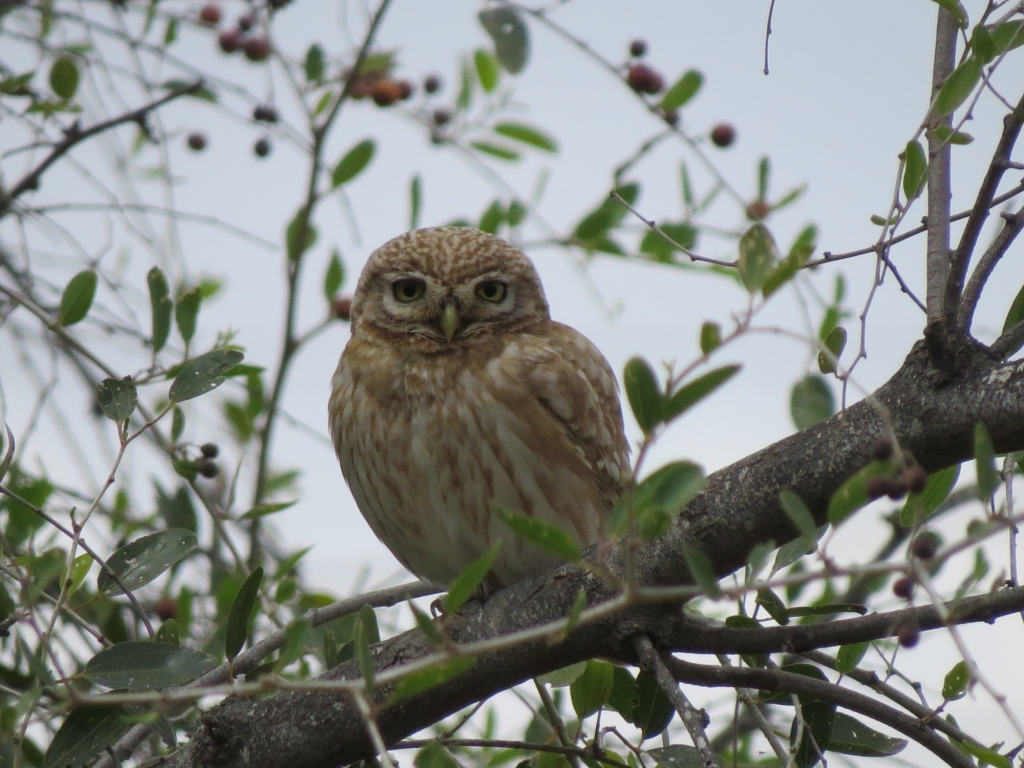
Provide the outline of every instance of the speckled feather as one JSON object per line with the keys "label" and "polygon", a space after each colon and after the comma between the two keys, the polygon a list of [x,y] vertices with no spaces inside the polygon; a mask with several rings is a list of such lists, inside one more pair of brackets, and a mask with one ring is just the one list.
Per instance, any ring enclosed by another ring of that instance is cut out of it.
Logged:
{"label": "speckled feather", "polygon": [[[490,586],[505,585],[554,564],[554,557],[514,536],[490,511],[491,501],[564,528],[583,546],[602,540],[611,506],[632,481],[615,379],[611,368],[594,345],[575,330],[551,320],[540,282],[531,260],[505,241],[473,229],[435,228],[408,233],[385,244],[372,255],[362,273],[353,302],[352,333],[332,381],[330,428],[343,472],[359,508],[375,533],[411,572],[445,586],[499,537],[503,542],[489,580]],[[426,282],[423,299],[400,306],[391,295],[393,281],[411,277]],[[449,342],[436,328],[442,302],[455,301],[463,322]],[[508,288],[500,307],[475,296],[475,288],[482,280],[497,280]]]}

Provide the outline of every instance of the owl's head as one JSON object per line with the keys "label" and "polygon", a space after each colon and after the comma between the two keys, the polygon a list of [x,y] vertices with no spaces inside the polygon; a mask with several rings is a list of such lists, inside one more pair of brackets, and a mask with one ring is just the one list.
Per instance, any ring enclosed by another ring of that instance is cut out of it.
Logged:
{"label": "owl's head", "polygon": [[353,301],[351,317],[353,334],[365,327],[413,336],[439,348],[483,338],[494,333],[523,329],[533,323],[549,319],[549,310],[540,280],[533,263],[521,251],[502,239],[475,229],[456,227],[438,227],[413,231],[390,240],[372,254],[361,273]]}

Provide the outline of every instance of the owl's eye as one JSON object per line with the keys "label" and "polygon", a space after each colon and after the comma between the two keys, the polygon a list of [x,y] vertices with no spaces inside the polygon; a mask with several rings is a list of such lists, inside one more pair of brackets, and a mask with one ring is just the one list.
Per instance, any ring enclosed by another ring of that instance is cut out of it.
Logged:
{"label": "owl's eye", "polygon": [[507,294],[507,287],[505,283],[495,280],[487,280],[478,284],[476,288],[476,295],[489,302],[496,303],[503,301]]}
{"label": "owl's eye", "polygon": [[424,295],[426,287],[424,281],[417,279],[401,279],[395,281],[392,285],[393,296],[397,301],[405,303],[414,301]]}

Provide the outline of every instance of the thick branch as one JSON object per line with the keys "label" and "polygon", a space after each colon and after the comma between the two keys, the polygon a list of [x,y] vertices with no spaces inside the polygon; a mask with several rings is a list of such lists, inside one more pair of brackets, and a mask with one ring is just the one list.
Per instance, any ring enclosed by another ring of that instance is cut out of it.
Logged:
{"label": "thick branch", "polygon": [[905,714],[879,701],[841,686],[806,676],[779,670],[717,666],[696,664],[671,657],[664,660],[677,681],[713,687],[747,687],[770,691],[779,691],[812,697],[822,701],[831,702],[864,715],[891,727],[924,746],[948,765],[958,768],[974,768],[973,761],[920,720]]}
{"label": "thick branch", "polygon": [[[949,273],[950,183],[950,143],[943,141],[931,130],[927,134],[929,159],[927,189],[927,289],[926,294],[927,324],[933,327],[942,322],[942,307],[943,293]],[[932,102],[954,68],[958,27],[956,17],[941,5],[938,9],[932,79]],[[941,118],[933,113],[934,123],[929,127],[952,126],[952,113]]]}
{"label": "thick branch", "polygon": [[[710,476],[702,493],[686,509],[667,534],[636,551],[636,575],[643,585],[675,585],[689,582],[681,543],[692,542],[709,556],[717,574],[724,575],[742,566],[755,543],[772,539],[779,545],[798,535],[778,502],[779,490],[788,487],[804,500],[818,522],[825,520],[828,502],[843,481],[867,463],[872,441],[887,428],[883,413],[903,449],[911,452],[925,468],[932,471],[972,457],[975,424],[984,422],[998,452],[1024,449],[1024,363],[996,364],[981,348],[967,347],[957,374],[949,381],[930,367],[922,344],[917,345],[898,373],[874,395],[874,403],[862,402],[828,420],[792,436]],[[350,701],[339,693],[307,691],[281,694],[259,701],[231,697],[202,718],[192,741],[169,760],[169,765],[265,768],[281,765],[332,768],[373,754],[362,719]],[[388,686],[379,688],[376,721],[386,741],[392,743],[468,705],[537,675],[589,658],[632,656],[632,637],[645,633],[657,641],[677,635],[683,614],[672,606],[650,604],[631,607],[619,615],[579,625],[563,642],[554,643],[545,637],[478,654],[474,667],[430,691],[384,706]],[[445,625],[453,642],[462,644],[500,637],[568,616],[582,588],[592,606],[615,597],[617,586],[597,574],[566,564],[495,593],[484,605],[473,602]],[[435,650],[418,631],[410,631],[373,647],[374,664],[381,671],[430,655]],[[615,545],[602,552],[604,567],[620,576],[626,571],[623,545]],[[353,663],[329,671],[327,679],[354,679],[360,675]],[[1014,592],[1007,590],[990,597],[994,601]]]}

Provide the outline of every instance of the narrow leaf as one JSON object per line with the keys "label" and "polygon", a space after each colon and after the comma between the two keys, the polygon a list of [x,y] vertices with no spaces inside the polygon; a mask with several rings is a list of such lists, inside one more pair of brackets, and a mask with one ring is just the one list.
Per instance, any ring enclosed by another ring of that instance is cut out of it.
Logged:
{"label": "narrow leaf", "polygon": [[353,634],[353,642],[356,658],[367,689],[372,690],[375,686],[375,671],[370,645],[379,641],[376,618],[370,606],[363,606],[356,622]]}
{"label": "narrow leaf", "polygon": [[344,280],[344,268],[339,253],[336,248],[332,253],[324,278],[323,287],[324,294],[328,302],[331,302],[340,289]]}
{"label": "narrow leaf", "polygon": [[498,63],[486,50],[478,48],[474,52],[474,63],[479,81],[484,91],[488,93],[493,92],[497,85],[499,77]]}
{"label": "narrow leaf", "polygon": [[683,552],[689,571],[695,583],[708,597],[715,598],[720,595],[720,589],[717,582],[717,578],[710,560],[706,554],[694,546],[684,543]]}
{"label": "narrow leaf", "polygon": [[703,76],[698,70],[689,70],[680,77],[667,91],[659,106],[664,110],[677,109],[683,106],[695,96],[703,84]]}
{"label": "narrow leaf", "polygon": [[371,161],[375,153],[376,147],[375,142],[371,139],[365,139],[352,147],[339,161],[332,172],[332,187],[337,187],[349,182],[362,172]]}
{"label": "narrow leaf", "polygon": [[741,365],[731,365],[714,370],[702,376],[679,389],[668,399],[665,410],[665,420],[669,421],[677,417],[724,384],[740,371]]}
{"label": "narrow leaf", "polygon": [[813,540],[818,526],[815,522],[811,513],[805,504],[795,493],[788,489],[781,489],[780,494],[780,500],[786,514],[798,532],[809,540]]}
{"label": "narrow leaf", "polygon": [[995,465],[995,454],[992,443],[984,424],[979,422],[975,428],[975,458],[978,493],[979,500],[984,504],[988,504],[993,494],[1000,485],[1000,477]]}
{"label": "narrow leaf", "polygon": [[915,199],[925,184],[928,164],[926,153],[919,141],[909,141],[904,152],[903,190],[907,201]]}
{"label": "narrow leaf", "polygon": [[419,227],[422,202],[422,182],[420,176],[416,175],[412,179],[410,183],[410,217],[409,230],[414,230]]}
{"label": "narrow leaf", "polygon": [[123,588],[132,591],[151,582],[173,565],[192,553],[197,548],[198,538],[194,532],[181,529],[173,529],[144,536],[120,548],[111,555],[98,575],[97,590],[110,595],[120,594]]}
{"label": "narrow leaf", "polygon": [[197,317],[202,299],[202,293],[200,287],[194,287],[182,293],[177,302],[175,308],[175,320],[181,335],[186,344],[190,343],[195,334]]}
{"label": "narrow leaf", "polygon": [[891,475],[892,468],[889,462],[879,461],[874,461],[859,471],[846,481],[833,496],[829,503],[828,518],[833,525],[838,525],[854,512],[867,504],[871,500],[867,491],[867,482],[874,477]]}
{"label": "narrow leaf", "polygon": [[430,642],[435,646],[440,646],[443,640],[442,634],[434,620],[417,606],[416,604],[410,601],[408,605],[414,616],[417,625]]}
{"label": "narrow leaf", "polygon": [[789,613],[783,601],[770,588],[765,587],[758,589],[755,602],[763,607],[770,616],[780,625],[787,625],[789,622]]}
{"label": "narrow leaf", "polygon": [[122,706],[92,706],[78,708],[69,715],[54,736],[45,754],[41,768],[63,768],[68,765],[83,766],[91,762],[96,755],[110,746],[130,727],[124,716],[126,712]]}
{"label": "narrow leaf", "polygon": [[889,757],[902,751],[908,745],[908,740],[885,735],[841,711],[837,710],[828,746],[830,752],[867,757]]}
{"label": "narrow leaf", "polygon": [[972,56],[958,66],[949,76],[936,97],[935,104],[936,112],[941,116],[950,114],[966,101],[971,94],[981,78],[982,62],[977,58]]}
{"label": "narrow leaf", "polygon": [[473,141],[469,144],[477,150],[484,153],[502,160],[513,161],[518,160],[520,156],[518,152],[504,146],[485,141]]}
{"label": "narrow leaf", "polygon": [[863,658],[870,646],[870,642],[862,642],[842,645],[837,652],[836,670],[842,674],[848,674],[854,670]]}
{"label": "narrow leaf", "polygon": [[445,601],[445,615],[453,615],[472,595],[489,571],[498,553],[500,546],[500,540],[496,540],[485,554],[465,568],[450,585]]}
{"label": "narrow leaf", "polygon": [[707,321],[702,324],[699,341],[701,350],[704,355],[708,355],[721,344],[721,326],[717,323]]}
{"label": "narrow leaf", "polygon": [[578,562],[581,557],[577,543],[569,533],[551,523],[503,508],[497,501],[491,501],[491,510],[500,520],[521,538],[562,559],[572,562]]}
{"label": "narrow leaf", "polygon": [[640,357],[633,357],[625,366],[623,379],[629,403],[638,424],[644,432],[648,433],[664,420],[664,398],[654,373],[649,364]]}
{"label": "narrow leaf", "polygon": [[967,689],[971,679],[969,668],[965,661],[960,661],[946,674],[942,689],[942,695],[945,701],[957,700],[966,695]]}
{"label": "narrow leaf", "polygon": [[812,374],[807,376],[794,385],[791,395],[790,406],[791,417],[797,429],[802,430],[828,418],[835,412],[834,396],[828,384],[821,376]]}
{"label": "narrow leaf", "polygon": [[96,272],[92,270],[86,270],[75,275],[69,282],[63,292],[61,299],[58,318],[60,324],[66,327],[77,323],[86,317],[93,302],[98,280]]}
{"label": "narrow leaf", "polygon": [[147,282],[149,290],[152,321],[152,346],[154,354],[158,353],[164,346],[169,336],[174,305],[169,294],[169,287],[164,273],[157,267],[152,267],[147,276]]}
{"label": "narrow leaf", "polygon": [[225,635],[225,655],[229,661],[233,661],[244,645],[249,632],[249,627],[257,601],[260,587],[263,578],[264,572],[262,567],[256,567],[247,577],[239,589],[230,608]]}
{"label": "narrow leaf", "polygon": [[82,673],[91,681],[105,687],[135,691],[156,690],[186,683],[215,667],[217,662],[214,656],[175,644],[149,641],[126,641],[100,651],[86,665]]}
{"label": "narrow leaf", "polygon": [[925,489],[919,494],[910,494],[900,514],[900,525],[907,528],[915,526],[927,520],[949,495],[958,479],[960,471],[960,464],[939,471],[930,475]]}
{"label": "narrow leaf", "polygon": [[94,397],[104,414],[119,424],[129,418],[136,408],[138,397],[136,386],[132,382],[130,376],[123,379],[106,378],[93,388]]}
{"label": "narrow leaf", "polygon": [[778,259],[778,250],[773,237],[769,231],[763,224],[757,223],[752,226],[741,236],[739,246],[739,257],[737,266],[740,277],[745,287],[752,293],[759,291]]}
{"label": "narrow leaf", "polygon": [[525,124],[510,122],[501,122],[494,127],[494,131],[501,135],[548,152],[556,152],[558,148],[556,141],[539,129]]}
{"label": "narrow leaf", "polygon": [[449,661],[432,666],[407,675],[399,680],[396,685],[390,702],[403,698],[425,692],[455,677],[473,666],[476,661],[475,657],[468,656],[455,658]]}

